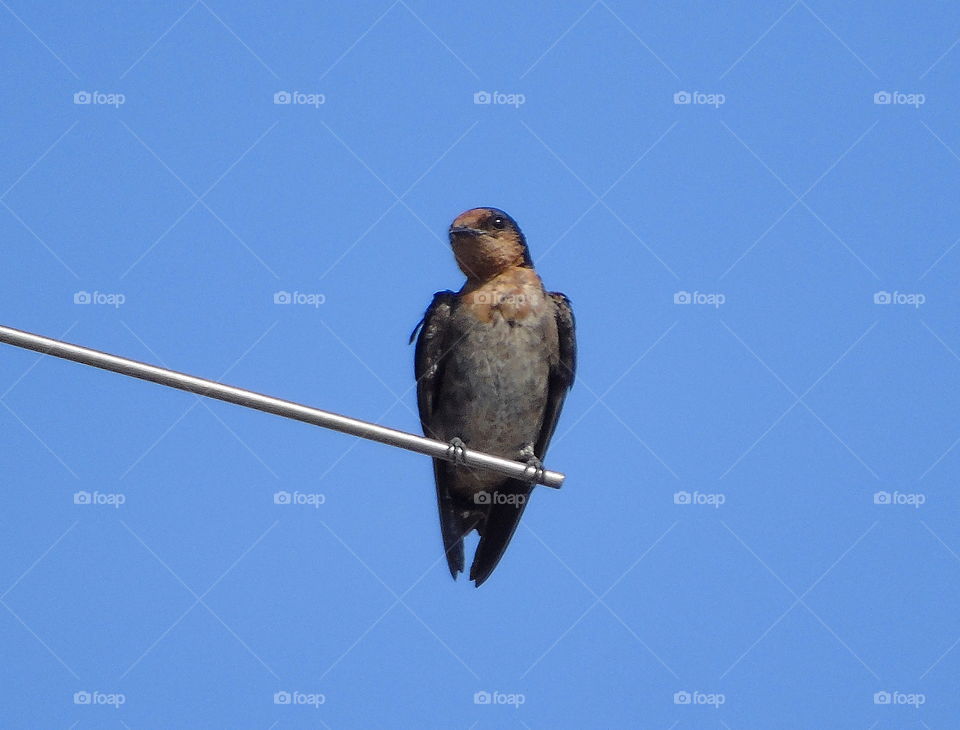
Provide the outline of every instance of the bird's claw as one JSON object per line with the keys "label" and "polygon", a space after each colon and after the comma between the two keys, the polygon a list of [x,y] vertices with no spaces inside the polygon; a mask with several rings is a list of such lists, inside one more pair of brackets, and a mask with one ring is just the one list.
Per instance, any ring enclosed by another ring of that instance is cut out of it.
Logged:
{"label": "bird's claw", "polygon": [[538,483],[543,479],[544,469],[541,461],[535,454],[533,443],[527,443],[519,450],[519,460],[525,462],[528,468],[524,473],[524,478],[531,483]]}
{"label": "bird's claw", "polygon": [[465,466],[465,453],[466,445],[460,438],[456,437],[450,440],[447,452],[448,459],[458,465]]}
{"label": "bird's claw", "polygon": [[544,469],[542,461],[535,456],[531,456],[526,459],[527,468],[524,473],[524,478],[531,483],[536,484],[542,481],[544,473]]}

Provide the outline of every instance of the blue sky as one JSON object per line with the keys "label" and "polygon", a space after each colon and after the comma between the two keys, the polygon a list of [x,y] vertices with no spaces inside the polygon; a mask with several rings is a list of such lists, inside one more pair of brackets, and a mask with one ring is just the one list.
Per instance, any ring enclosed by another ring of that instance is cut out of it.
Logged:
{"label": "blue sky", "polygon": [[[570,295],[577,315],[581,365],[546,464],[568,475],[563,490],[538,489],[504,561],[482,589],[451,580],[442,559],[430,464],[424,457],[12,348],[0,348],[0,422],[4,507],[0,514],[0,636],[3,727],[357,727],[944,728],[960,714],[960,499],[960,338],[956,286],[960,268],[960,135],[957,131],[960,9],[947,3],[779,2],[568,3],[546,10],[499,2],[441,7],[416,0],[345,3],[36,3],[0,2],[0,241],[0,323],[416,432],[410,332],[435,291],[462,284],[443,233],[461,210],[495,204],[519,220],[547,286]],[[299,493],[302,504],[274,504],[275,492]]]}

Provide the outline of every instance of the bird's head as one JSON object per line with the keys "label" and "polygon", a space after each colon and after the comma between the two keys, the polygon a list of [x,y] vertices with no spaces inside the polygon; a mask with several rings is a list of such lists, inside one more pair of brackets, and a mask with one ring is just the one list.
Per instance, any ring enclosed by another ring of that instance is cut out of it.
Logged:
{"label": "bird's head", "polygon": [[494,208],[485,207],[471,209],[458,216],[451,225],[449,231],[451,245],[459,267],[469,280],[478,281],[488,280],[510,268],[517,267],[533,268],[533,264],[525,239],[516,222],[504,211]]}

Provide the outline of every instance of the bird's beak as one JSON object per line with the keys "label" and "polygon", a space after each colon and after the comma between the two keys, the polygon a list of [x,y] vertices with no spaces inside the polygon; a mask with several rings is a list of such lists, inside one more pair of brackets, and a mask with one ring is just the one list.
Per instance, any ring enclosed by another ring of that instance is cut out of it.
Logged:
{"label": "bird's beak", "polygon": [[462,235],[476,236],[481,235],[484,231],[467,226],[450,226],[449,232],[451,236]]}

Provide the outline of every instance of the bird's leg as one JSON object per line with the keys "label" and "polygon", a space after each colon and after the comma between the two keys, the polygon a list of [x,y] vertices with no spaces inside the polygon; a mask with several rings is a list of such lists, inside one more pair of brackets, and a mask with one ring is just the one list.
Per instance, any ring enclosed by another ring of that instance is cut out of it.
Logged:
{"label": "bird's leg", "polygon": [[447,452],[448,458],[456,464],[461,466],[465,465],[465,457],[464,453],[466,446],[464,442],[458,437],[455,437],[450,440]]}
{"label": "bird's leg", "polygon": [[533,443],[528,443],[519,451],[519,459],[528,465],[528,469],[525,473],[525,478],[532,483],[538,483],[543,477],[544,470],[542,461],[535,455]]}

